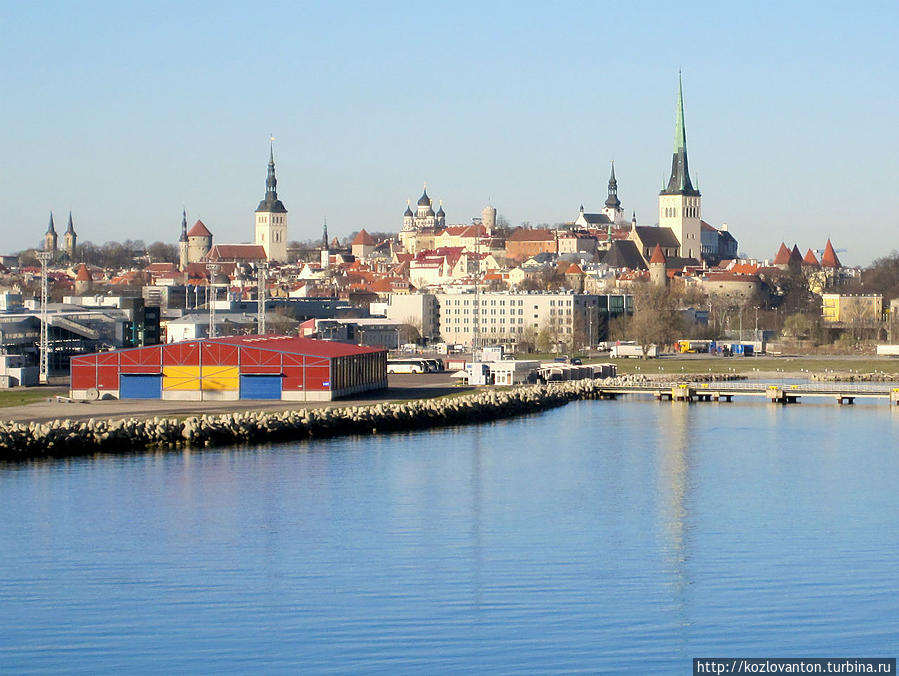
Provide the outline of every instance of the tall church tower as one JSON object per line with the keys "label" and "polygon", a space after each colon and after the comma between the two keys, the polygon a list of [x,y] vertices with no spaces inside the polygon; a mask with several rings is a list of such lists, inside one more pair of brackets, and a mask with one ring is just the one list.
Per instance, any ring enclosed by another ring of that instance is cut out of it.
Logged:
{"label": "tall church tower", "polygon": [[273,153],[273,147],[270,147],[270,160],[268,166],[265,197],[260,203],[255,212],[256,217],[255,226],[255,243],[263,246],[268,260],[274,262],[287,262],[287,211],[282,202],[278,199],[276,189],[277,183]]}
{"label": "tall church tower", "polygon": [[609,219],[613,223],[617,225],[624,223],[624,212],[617,194],[617,180],[615,175],[614,160],[611,166],[611,172],[608,184],[608,196],[602,211]]}
{"label": "tall church tower", "polygon": [[67,228],[64,234],[64,247],[69,260],[74,262],[76,258],[77,248],[77,235],[73,226],[72,214],[70,210],[68,218]]}
{"label": "tall church tower", "polygon": [[189,242],[187,231],[186,210],[183,209],[182,214],[181,234],[179,240],[179,268],[182,272],[186,270],[189,262],[188,248]]}
{"label": "tall church tower", "polygon": [[51,210],[48,228],[44,237],[44,251],[56,252],[57,248],[58,238],[54,223],[53,215]]}
{"label": "tall church tower", "polygon": [[679,85],[677,105],[675,139],[671,173],[667,186],[659,194],[659,227],[671,227],[680,244],[680,257],[690,257],[700,260],[701,256],[701,193],[693,187],[689,177],[683,107],[682,84],[679,74]]}

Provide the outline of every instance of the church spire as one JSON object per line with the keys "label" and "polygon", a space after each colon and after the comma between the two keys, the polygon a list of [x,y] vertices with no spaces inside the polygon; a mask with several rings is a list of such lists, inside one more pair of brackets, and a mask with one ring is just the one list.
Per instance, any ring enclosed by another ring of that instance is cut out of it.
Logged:
{"label": "church spire", "polygon": [[688,167],[683,105],[682,82],[680,72],[677,104],[674,149],[671,174],[667,185],[662,193],[672,195],[679,194],[695,196],[699,196],[699,191],[694,188],[689,176]]}
{"label": "church spire", "polygon": [[611,169],[611,173],[608,185],[608,197],[605,203],[606,208],[617,209],[620,207],[620,201],[617,196],[617,182],[615,174],[614,161],[612,161]]}
{"label": "church spire", "polygon": [[50,217],[48,227],[46,234],[49,235],[56,235],[53,214],[51,210]]}
{"label": "church spire", "polygon": [[322,248],[327,251],[329,245],[328,234],[327,221],[325,216],[323,225]]}
{"label": "church spire", "polygon": [[277,193],[276,191],[277,181],[275,173],[275,165],[273,155],[273,138],[270,142],[270,159],[268,165],[266,184],[266,201],[273,201],[277,200]]}
{"label": "church spire", "polygon": [[182,209],[182,214],[181,235],[179,239],[180,242],[187,242],[188,240],[187,230],[186,209]]}
{"label": "church spire", "polygon": [[71,211],[69,211],[66,233],[71,235],[75,234],[73,226],[73,222],[72,215]]}

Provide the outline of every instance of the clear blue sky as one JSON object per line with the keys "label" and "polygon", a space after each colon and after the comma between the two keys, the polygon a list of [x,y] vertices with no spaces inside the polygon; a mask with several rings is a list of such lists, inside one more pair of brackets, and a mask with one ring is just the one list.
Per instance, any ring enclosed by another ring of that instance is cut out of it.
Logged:
{"label": "clear blue sky", "polygon": [[615,159],[622,205],[645,225],[657,222],[657,193],[670,168],[678,67],[683,69],[689,166],[703,193],[704,218],[717,226],[726,221],[748,255],[772,258],[781,240],[820,249],[829,235],[847,263],[861,264],[899,247],[899,87],[899,3],[564,3],[335,3],[33,3],[2,0],[0,11],[2,162],[0,169],[0,249],[12,251],[37,244],[52,208],[60,233],[70,208],[82,240],[133,239],[177,241],[183,205],[191,222],[201,217],[220,243],[251,240],[254,208],[263,195],[269,133],[274,133],[280,196],[289,210],[291,240],[318,237],[326,215],[331,233],[343,236],[356,229],[398,230],[407,199],[417,200],[425,179],[434,200],[443,199],[449,222],[467,222],[490,199],[512,224],[572,220],[580,204],[597,211],[605,199],[610,160]]}

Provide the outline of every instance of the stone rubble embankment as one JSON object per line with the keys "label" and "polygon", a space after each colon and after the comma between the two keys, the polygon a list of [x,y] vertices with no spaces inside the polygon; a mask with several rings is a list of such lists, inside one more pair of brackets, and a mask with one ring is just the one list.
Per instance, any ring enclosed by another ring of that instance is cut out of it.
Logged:
{"label": "stone rubble embankment", "polygon": [[685,381],[696,377],[652,374],[518,386],[507,390],[485,390],[455,397],[373,405],[307,409],[273,412],[247,412],[189,417],[185,419],[167,418],[74,421],[65,419],[42,423],[0,422],[0,460],[11,461],[52,457],[69,457],[97,453],[123,454],[157,448],[207,447],[425,429],[489,421],[537,412],[563,405],[572,400],[597,398],[603,388],[649,382]]}
{"label": "stone rubble embankment", "polygon": [[899,374],[878,372],[869,373],[824,372],[826,373],[814,373],[810,375],[810,380],[821,382],[895,382],[899,381]]}

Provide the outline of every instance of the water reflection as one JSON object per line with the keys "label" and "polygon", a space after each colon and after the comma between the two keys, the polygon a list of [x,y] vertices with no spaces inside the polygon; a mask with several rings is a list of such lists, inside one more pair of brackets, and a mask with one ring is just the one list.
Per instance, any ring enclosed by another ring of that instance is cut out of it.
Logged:
{"label": "water reflection", "polygon": [[[690,623],[687,610],[687,590],[689,583],[687,568],[688,560],[688,508],[690,476],[691,425],[693,421],[694,404],[672,402],[659,404],[667,409],[663,418],[666,422],[658,447],[660,456],[659,469],[660,490],[662,497],[660,504],[660,519],[663,525],[666,540],[665,553],[670,572],[672,600],[676,609],[679,627],[686,628]],[[686,631],[680,631],[679,637],[681,652],[686,651],[687,637]]]}

